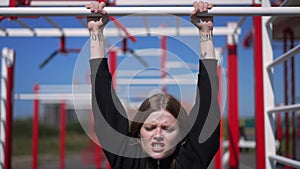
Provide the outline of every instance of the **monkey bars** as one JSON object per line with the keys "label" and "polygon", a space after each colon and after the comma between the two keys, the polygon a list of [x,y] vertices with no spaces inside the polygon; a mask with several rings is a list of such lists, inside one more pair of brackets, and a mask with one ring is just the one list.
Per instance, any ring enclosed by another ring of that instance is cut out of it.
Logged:
{"label": "monkey bars", "polygon": [[[215,7],[207,12],[208,13],[202,15],[225,16],[293,16],[300,15],[300,7]],[[83,7],[13,7],[4,7],[0,9],[0,15],[3,16],[86,16],[91,15],[90,10]],[[116,15],[118,16],[135,14],[133,15],[161,15],[168,14],[182,16],[189,15],[193,8],[194,7],[106,7],[105,10],[111,15]]]}

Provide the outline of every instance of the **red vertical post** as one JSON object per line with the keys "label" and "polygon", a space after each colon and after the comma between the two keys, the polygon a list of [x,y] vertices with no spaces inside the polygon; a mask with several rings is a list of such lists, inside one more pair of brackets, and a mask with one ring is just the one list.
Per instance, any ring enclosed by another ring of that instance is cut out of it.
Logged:
{"label": "red vertical post", "polygon": [[[90,139],[90,146],[92,146],[92,150],[94,150],[95,156],[95,163],[96,169],[101,169],[102,161],[102,153],[103,155],[102,149],[97,137],[96,136],[94,129],[94,118],[93,113],[94,112],[90,111],[90,130],[89,128],[90,136],[94,139]],[[97,141],[96,143],[93,141]]]}
{"label": "red vertical post", "polygon": [[[277,123],[276,128],[276,135],[279,142],[281,145],[282,139],[282,130],[281,117],[281,113],[277,113],[276,116],[276,125]],[[281,146],[279,146],[278,153],[279,154],[281,155],[282,154],[281,150]]]}
{"label": "red vertical post", "polygon": [[102,161],[102,152],[103,154],[102,149],[100,146],[101,145],[94,144],[95,146],[95,154],[96,152],[95,157],[96,169],[101,169]]}
{"label": "red vertical post", "polygon": [[112,81],[114,89],[117,90],[116,81],[116,77],[115,73],[117,66],[117,58],[116,51],[114,50],[110,50],[109,53],[109,62],[110,72],[112,75]]}
{"label": "red vertical post", "polygon": [[[290,61],[290,66],[288,66],[288,61],[284,61],[284,86],[285,92],[284,90],[285,101],[285,105],[286,105],[290,104],[288,103],[295,104],[295,90],[294,63],[294,57],[292,57]],[[296,133],[295,128],[295,112],[286,112],[285,115],[286,131],[285,129],[286,136],[285,134],[286,140],[285,144],[286,154],[285,154],[287,158],[291,158],[295,157],[295,137]],[[283,33],[284,35],[284,52],[286,52],[294,47],[294,34],[292,30],[288,28],[286,29],[285,29]],[[291,121],[292,139],[290,140],[290,123]],[[292,143],[292,153],[290,153],[290,143]],[[288,35],[290,39],[290,45],[288,48]],[[292,113],[292,117],[290,120],[290,114],[288,113]],[[284,168],[292,168],[287,166]],[[290,73],[289,75],[289,70],[287,69],[290,69]],[[289,81],[289,76],[290,78],[291,81]]]}
{"label": "red vertical post", "polygon": [[[161,76],[161,80],[165,79],[167,76],[166,69],[167,53],[167,37],[165,36],[161,36],[161,40],[160,40],[161,42],[160,43],[162,52],[161,55],[161,72],[162,70]],[[163,84],[162,86],[162,90],[163,92],[167,92],[166,84]]]}
{"label": "red vertical post", "polygon": [[60,155],[60,169],[65,169],[65,150],[66,134],[66,105],[65,101],[62,101],[60,108],[60,151],[59,149]]}
{"label": "red vertical post", "polygon": [[[295,59],[293,56],[290,63],[292,65],[290,66],[291,72],[291,104],[295,104],[296,103],[295,90]],[[296,115],[294,110],[292,113],[292,146],[292,158],[295,158],[296,154],[296,132],[295,127],[296,129],[295,122],[295,117]],[[291,29],[290,31],[290,40],[291,44],[290,45],[290,49],[294,48],[294,33]]]}
{"label": "red vertical post", "polygon": [[111,169],[111,167],[107,159],[106,162],[107,169]]}
{"label": "red vertical post", "polygon": [[228,110],[229,114],[228,118],[229,136],[229,168],[232,169],[238,169],[239,167],[239,148],[238,144],[239,140],[239,128],[238,107],[238,67],[237,50],[237,46],[234,42],[232,43],[228,43],[227,48],[228,46],[228,86],[229,90],[228,97]]}
{"label": "red vertical post", "polygon": [[[112,80],[113,86],[115,90],[116,92],[117,90],[116,80],[116,76],[115,72],[117,67],[117,55],[115,50],[110,50],[109,55],[109,61],[110,71],[112,75]],[[106,159],[106,161],[107,169],[110,169],[111,168],[110,165]]]}
{"label": "red vertical post", "polygon": [[[263,82],[263,63],[262,42],[262,17],[260,16],[254,16],[253,18],[254,30],[254,61],[255,91],[255,121],[256,127],[255,127],[256,149],[256,168],[259,169],[265,169],[266,165],[265,158],[266,160],[265,145],[265,139],[264,110],[264,95],[263,91],[264,87]],[[254,6],[258,7],[262,6],[259,4],[254,4]]]}
{"label": "red vertical post", "polygon": [[11,165],[12,147],[12,133],[13,113],[13,100],[14,76],[14,67],[15,57],[13,52],[12,64],[7,67],[7,76],[6,89],[7,93],[6,94],[6,114],[5,139],[5,149],[4,164],[4,168],[7,169],[11,169]]}
{"label": "red vertical post", "polygon": [[16,4],[16,0],[9,0],[9,7],[16,7],[17,3]]}
{"label": "red vertical post", "polygon": [[[290,129],[289,122],[289,113],[287,112],[285,112],[285,155],[288,159],[289,157],[289,141],[290,143],[289,134],[289,127]],[[284,104],[287,105],[289,104],[288,89],[288,61],[284,61]],[[283,33],[284,38],[284,42],[283,43],[284,47],[283,51],[286,52],[287,50],[287,33],[285,30]]]}
{"label": "red vertical post", "polygon": [[[33,129],[32,140],[32,169],[37,169],[38,163],[38,144],[39,124],[39,100],[38,96],[36,96],[34,100],[34,104],[33,121]],[[34,94],[36,95],[38,95],[39,91],[39,85],[37,84],[35,84],[34,89]]]}
{"label": "red vertical post", "polygon": [[[223,146],[223,123],[222,116],[221,114],[220,121],[220,132],[219,149],[215,157],[215,169],[222,169],[222,162]],[[223,108],[222,101],[222,69],[221,65],[218,65],[217,71],[219,79],[219,93],[218,98],[219,106],[222,113],[222,106]]]}
{"label": "red vertical post", "polygon": [[297,142],[297,146],[296,149],[297,147],[296,152],[296,157],[295,155],[296,159],[295,157],[296,160],[300,160],[300,150],[298,146],[299,146],[300,138],[300,115],[298,115],[297,120],[297,132],[298,130],[297,135],[297,140],[296,138]]}

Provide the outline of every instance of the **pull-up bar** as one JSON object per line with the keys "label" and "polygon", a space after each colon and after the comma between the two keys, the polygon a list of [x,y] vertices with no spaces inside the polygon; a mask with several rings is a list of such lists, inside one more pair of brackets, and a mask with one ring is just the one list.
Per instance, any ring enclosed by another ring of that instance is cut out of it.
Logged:
{"label": "pull-up bar", "polygon": [[[225,16],[293,16],[300,15],[300,7],[215,7],[207,12],[208,13],[202,15]],[[91,11],[83,7],[5,7],[0,9],[0,16],[86,16],[91,15]],[[147,16],[156,15],[163,15],[167,14],[176,15],[180,16],[189,15],[193,8],[194,7],[106,7],[105,10],[111,15],[119,16],[135,14],[136,15],[149,15]]]}

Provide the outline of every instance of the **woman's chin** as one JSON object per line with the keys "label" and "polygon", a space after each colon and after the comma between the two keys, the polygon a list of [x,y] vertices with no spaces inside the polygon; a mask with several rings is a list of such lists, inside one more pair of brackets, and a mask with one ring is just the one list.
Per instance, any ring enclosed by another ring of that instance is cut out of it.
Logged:
{"label": "woman's chin", "polygon": [[150,155],[151,157],[152,158],[158,160],[159,160],[163,159],[167,157],[167,155],[163,153],[154,153]]}

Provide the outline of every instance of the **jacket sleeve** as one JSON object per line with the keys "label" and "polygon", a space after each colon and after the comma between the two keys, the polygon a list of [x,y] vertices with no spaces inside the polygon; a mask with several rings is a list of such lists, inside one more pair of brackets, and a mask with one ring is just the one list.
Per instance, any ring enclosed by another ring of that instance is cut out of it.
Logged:
{"label": "jacket sleeve", "polygon": [[220,127],[220,111],[218,101],[218,94],[219,82],[217,72],[217,60],[213,59],[204,59],[200,61],[199,68],[200,72],[198,75],[197,89],[196,100],[194,105],[189,115],[189,122],[192,127],[189,133],[189,138],[199,143],[199,150],[197,150],[203,165],[208,166],[213,157],[217,151],[219,147]]}
{"label": "jacket sleeve", "polygon": [[114,88],[112,86],[112,77],[108,69],[107,58],[102,59],[91,59],[90,62],[91,73],[92,93],[92,107],[94,119],[94,130],[99,141],[112,167],[115,167],[115,165],[119,164],[121,159],[116,154],[123,149],[124,145],[124,140],[122,136],[128,136],[128,126],[129,128],[126,112],[120,101],[116,95]]}

